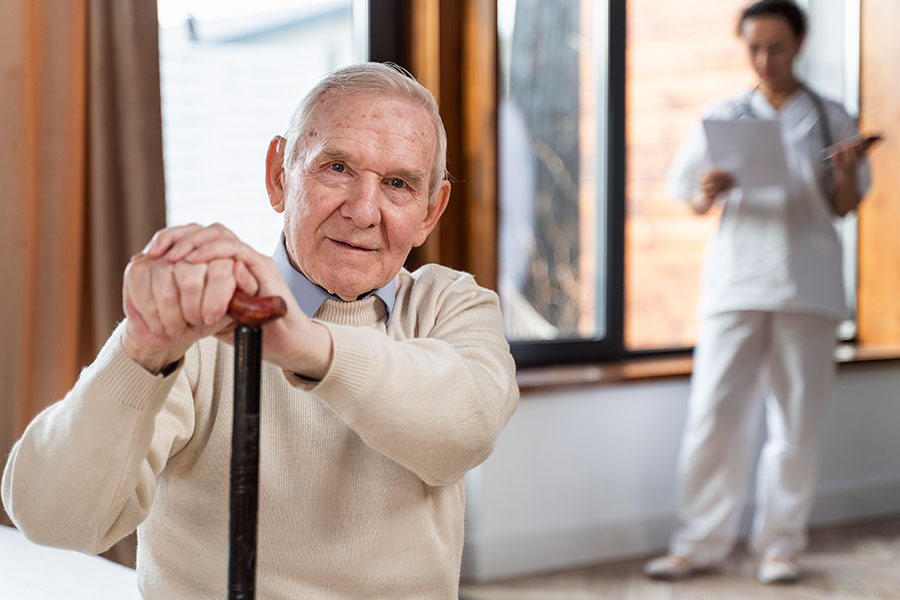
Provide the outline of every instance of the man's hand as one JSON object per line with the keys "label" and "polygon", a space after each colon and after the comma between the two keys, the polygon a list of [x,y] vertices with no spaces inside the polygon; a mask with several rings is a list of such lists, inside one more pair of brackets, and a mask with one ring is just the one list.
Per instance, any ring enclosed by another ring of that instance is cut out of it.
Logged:
{"label": "man's hand", "polygon": [[[240,288],[250,294],[255,294],[259,286],[244,264],[231,258],[219,258],[205,263],[195,264],[183,262],[175,263],[143,252],[133,256],[126,269],[123,286],[123,307],[127,318],[122,343],[126,353],[150,372],[158,373],[166,366],[180,359],[191,345],[205,336],[218,334],[231,325],[231,320],[226,313],[229,302],[236,289]],[[182,234],[200,227],[195,225],[177,229],[182,230]],[[166,232],[172,230],[161,230],[154,239]]]}
{"label": "man's hand", "polygon": [[[226,260],[245,267],[258,287],[250,295],[281,296],[289,307],[285,316],[264,325],[263,357],[289,371],[314,379],[324,378],[331,363],[332,343],[330,335],[325,327],[312,321],[302,312],[273,260],[269,257],[260,254],[237,238],[235,234],[220,224],[215,224],[208,227],[191,226],[161,231],[144,251],[155,260],[164,261],[174,266],[180,265],[203,266]],[[231,337],[219,333],[218,338],[232,343]]]}

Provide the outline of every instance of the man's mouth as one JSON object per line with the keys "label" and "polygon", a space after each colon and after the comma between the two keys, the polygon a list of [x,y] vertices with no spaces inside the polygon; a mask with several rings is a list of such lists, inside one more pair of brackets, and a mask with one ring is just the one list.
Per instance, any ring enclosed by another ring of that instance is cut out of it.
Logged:
{"label": "man's mouth", "polygon": [[370,252],[375,250],[375,248],[359,245],[353,243],[340,240],[332,238],[326,238],[328,239],[337,245],[341,247],[353,250],[360,251]]}

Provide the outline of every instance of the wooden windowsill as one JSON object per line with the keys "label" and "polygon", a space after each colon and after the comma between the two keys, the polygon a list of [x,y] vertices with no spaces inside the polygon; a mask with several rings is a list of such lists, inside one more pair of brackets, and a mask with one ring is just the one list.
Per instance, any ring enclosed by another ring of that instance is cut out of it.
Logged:
{"label": "wooden windowsill", "polygon": [[[517,382],[522,393],[578,386],[608,385],[618,383],[643,381],[657,379],[688,377],[692,370],[692,358],[688,356],[635,358],[611,362],[580,365],[562,365],[543,367],[532,367],[521,369],[517,372]],[[841,366],[895,360],[900,361],[900,345],[854,345],[849,344],[839,346],[835,352],[835,360]]]}

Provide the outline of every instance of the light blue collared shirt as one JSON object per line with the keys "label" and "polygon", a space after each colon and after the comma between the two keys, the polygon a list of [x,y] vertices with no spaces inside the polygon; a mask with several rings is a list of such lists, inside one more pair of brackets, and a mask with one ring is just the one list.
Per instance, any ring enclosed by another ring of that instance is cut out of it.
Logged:
{"label": "light blue collared shirt", "polygon": [[[342,301],[342,299],[310,281],[306,276],[292,265],[287,253],[284,233],[282,232],[273,258],[282,276],[288,285],[299,306],[308,317],[312,318],[326,300],[331,299]],[[386,321],[389,320],[396,298],[395,280],[391,279],[385,286],[369,292],[357,298],[362,299],[374,294],[383,301],[387,310]]]}

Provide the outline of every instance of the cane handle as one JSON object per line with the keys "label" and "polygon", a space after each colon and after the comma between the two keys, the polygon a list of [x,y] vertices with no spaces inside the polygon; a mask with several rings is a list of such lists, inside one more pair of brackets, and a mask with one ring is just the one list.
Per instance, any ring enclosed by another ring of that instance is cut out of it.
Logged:
{"label": "cane handle", "polygon": [[279,296],[263,297],[253,297],[238,289],[229,304],[228,313],[238,324],[253,326],[258,326],[270,321],[284,316],[287,311],[287,306],[284,300]]}

